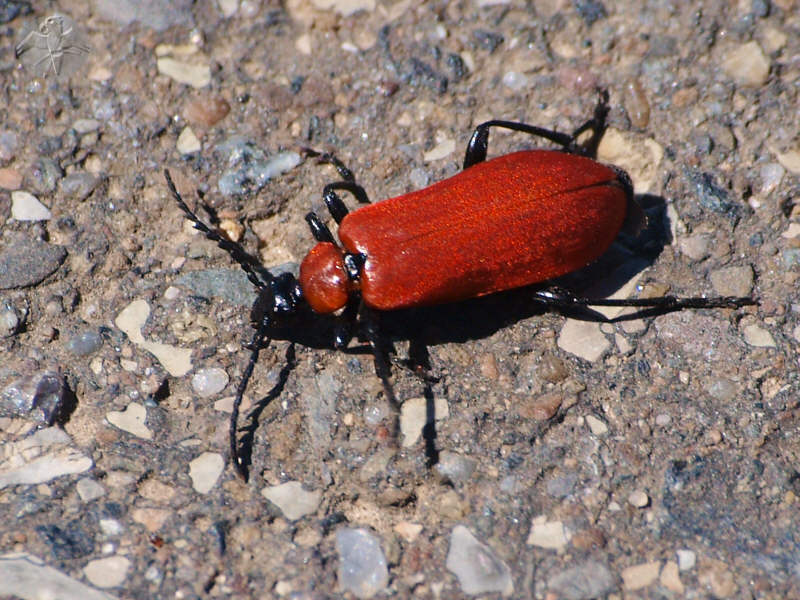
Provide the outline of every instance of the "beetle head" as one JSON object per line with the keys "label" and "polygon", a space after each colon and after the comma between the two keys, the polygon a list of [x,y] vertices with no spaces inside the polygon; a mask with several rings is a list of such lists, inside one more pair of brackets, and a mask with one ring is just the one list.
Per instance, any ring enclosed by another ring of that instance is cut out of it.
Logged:
{"label": "beetle head", "polygon": [[270,280],[266,286],[260,288],[258,297],[251,311],[251,319],[254,324],[260,323],[265,319],[272,321],[290,316],[296,312],[303,298],[302,289],[293,274],[286,272],[274,277]]}

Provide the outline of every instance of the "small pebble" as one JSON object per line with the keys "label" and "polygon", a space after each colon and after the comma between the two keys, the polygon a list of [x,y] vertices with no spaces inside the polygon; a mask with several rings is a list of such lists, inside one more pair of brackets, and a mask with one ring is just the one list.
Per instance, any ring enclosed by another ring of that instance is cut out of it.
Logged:
{"label": "small pebble", "polygon": [[235,15],[238,10],[239,0],[217,0],[217,4],[224,18],[229,18]]}
{"label": "small pebble", "polygon": [[458,524],[452,531],[450,539],[450,545],[446,563],[446,568],[457,577],[462,590],[466,595],[474,595],[492,593],[499,593],[506,597],[512,595],[514,590],[513,581],[509,567],[496,555],[492,549],[478,541],[468,528]]}
{"label": "small pebble", "polygon": [[617,588],[616,580],[606,565],[598,561],[590,560],[555,574],[548,581],[548,591],[561,600],[587,600],[595,598],[605,598],[609,593]]}
{"label": "small pebble", "polygon": [[52,425],[62,413],[67,394],[67,390],[63,376],[58,371],[40,371],[24,376],[9,383],[0,394],[0,414],[28,419],[44,425]]}
{"label": "small pebble", "polygon": [[674,593],[682,595],[685,590],[680,578],[678,564],[674,561],[668,561],[663,568],[659,580],[660,584]]}
{"label": "small pebble", "polygon": [[78,356],[85,356],[93,353],[100,349],[103,343],[103,339],[99,332],[95,329],[89,329],[70,337],[65,346],[68,351]]}
{"label": "small pebble", "polygon": [[567,319],[559,335],[557,343],[559,348],[590,362],[597,362],[611,346],[607,337],[602,333],[599,323]]}
{"label": "small pebble", "polygon": [[25,191],[18,190],[11,193],[12,204],[11,211],[12,218],[21,221],[42,221],[52,219],[52,214],[49,209],[42,204],[35,196]]}
{"label": "small pebble", "polygon": [[176,144],[176,148],[180,154],[186,155],[198,152],[202,149],[201,143],[192,129],[187,126],[181,132],[178,137]]}
{"label": "small pebble", "polygon": [[107,421],[116,427],[143,439],[151,440],[154,434],[149,430],[145,424],[147,413],[146,408],[141,404],[135,402],[131,402],[124,411],[110,411],[106,416]]}
{"label": "small pebble", "polygon": [[144,498],[160,504],[166,504],[175,496],[176,488],[168,484],[162,482],[156,479],[150,479],[146,480],[140,484],[137,490],[138,494]]}
{"label": "small pebble", "polygon": [[183,114],[185,119],[190,123],[200,125],[206,127],[211,127],[224,118],[230,112],[230,105],[224,98],[216,96],[210,97],[204,97],[192,99],[185,105]]}
{"label": "small pebble", "polygon": [[252,285],[243,270],[238,269],[212,269],[193,271],[181,274],[174,282],[176,285],[185,286],[198,295],[205,298],[217,297],[239,306],[252,306],[257,297]]}
{"label": "small pebble", "polygon": [[86,565],[83,570],[84,574],[89,582],[95,586],[101,588],[108,588],[120,586],[125,580],[131,564],[130,560],[121,556],[111,556],[111,557],[93,560]]}
{"label": "small pebble", "polygon": [[162,343],[145,340],[141,331],[149,316],[150,310],[148,303],[142,299],[133,301],[118,314],[114,322],[116,326],[128,336],[132,343],[153,354],[170,374],[175,377],[183,376],[192,369],[191,348],[181,348]]}
{"label": "small pebble", "polygon": [[192,389],[202,398],[208,398],[221,392],[228,384],[229,378],[225,370],[218,368],[206,368],[204,369],[199,369],[193,376],[191,380]]}
{"label": "small pebble", "polygon": [[502,81],[503,85],[513,90],[518,91],[527,88],[530,84],[529,78],[525,75],[516,71],[508,71],[503,74]]}
{"label": "small pebble", "polygon": [[686,549],[680,549],[676,551],[677,562],[680,571],[686,571],[694,568],[696,561],[696,554],[694,551]]}
{"label": "small pebble", "polygon": [[627,83],[624,89],[623,103],[632,125],[639,129],[645,129],[649,123],[650,113],[650,105],[648,101],[646,93],[639,80],[635,79]]}
{"label": "small pebble", "polygon": [[794,175],[800,175],[800,149],[793,149],[783,153],[773,151],[777,159],[781,166]]}
{"label": "small pebble", "polygon": [[0,338],[11,337],[17,333],[23,321],[23,316],[10,301],[4,301],[0,306]]}
{"label": "small pebble", "polygon": [[563,395],[559,392],[550,392],[539,396],[523,398],[521,401],[515,404],[514,408],[519,415],[525,419],[531,419],[537,421],[545,421],[551,418],[557,413],[563,402]]}
{"label": "small pebble", "polygon": [[79,135],[83,135],[87,133],[93,132],[99,130],[100,122],[94,119],[77,119],[73,124],[73,128]]}
{"label": "small pebble", "polygon": [[353,594],[356,598],[363,599],[371,598],[386,588],[389,578],[387,562],[379,540],[366,529],[342,528],[336,531],[336,547],[339,558],[339,563],[337,573],[339,585],[344,590]]}
{"label": "small pebble", "polygon": [[721,599],[734,597],[738,589],[734,576],[730,569],[724,563],[716,561],[712,561],[711,565],[705,570],[698,572],[697,579],[699,584],[710,589],[712,597]]}
{"label": "small pebble", "polygon": [[568,378],[569,372],[563,360],[549,352],[542,355],[536,367],[536,375],[543,380],[550,383],[558,383]]}
{"label": "small pebble", "polygon": [[650,503],[650,499],[647,493],[641,490],[637,490],[630,493],[628,497],[628,503],[633,506],[637,508],[643,508],[647,507]]}
{"label": "small pebble", "polygon": [[87,477],[86,477],[79,480],[76,485],[76,490],[78,494],[83,502],[89,502],[103,496],[106,492],[104,487],[95,480]]}
{"label": "small pebble", "polygon": [[18,138],[17,134],[9,130],[0,130],[0,161],[4,161],[7,162],[12,160],[15,156],[18,146]]}
{"label": "small pebble", "polygon": [[450,138],[441,141],[433,148],[429,151],[423,154],[423,162],[434,162],[445,158],[451,155],[455,150],[455,140]]}
{"label": "small pebble", "polygon": [[430,179],[429,171],[418,167],[413,169],[409,173],[409,182],[414,189],[421,189],[428,186]]}
{"label": "small pebble", "polygon": [[171,78],[180,83],[189,85],[195,88],[201,88],[210,84],[211,80],[211,70],[208,64],[196,64],[166,56],[157,58],[157,66],[158,72]]}
{"label": "small pebble", "polygon": [[577,474],[573,472],[567,472],[566,474],[552,477],[546,482],[545,490],[548,495],[554,498],[564,498],[573,493],[578,480]]}
{"label": "small pebble", "polygon": [[671,422],[671,416],[668,414],[662,413],[657,415],[655,419],[655,424],[661,427],[667,427]]}
{"label": "small pebble", "polygon": [[763,165],[759,170],[759,175],[761,179],[761,184],[760,193],[764,196],[770,196],[780,184],[785,172],[783,166],[778,163],[773,162]]}
{"label": "small pebble", "polygon": [[722,63],[723,70],[739,84],[749,87],[758,87],[766,83],[769,74],[770,64],[767,58],[756,41],[751,41],[732,49]]}
{"label": "small pebble", "polygon": [[97,522],[101,531],[106,537],[111,536],[118,536],[124,531],[124,527],[118,520],[114,519],[101,519]]}
{"label": "small pebble", "polygon": [[585,416],[585,420],[590,430],[594,435],[598,436],[602,436],[608,434],[608,426],[601,420],[593,415],[590,414]]}
{"label": "small pebble", "polygon": [[33,186],[37,192],[44,194],[48,194],[54,191],[58,182],[64,175],[62,168],[56,161],[48,157],[43,156],[35,161],[32,171],[30,173]]}
{"label": "small pebble", "polygon": [[352,15],[360,11],[364,11],[371,12],[375,10],[376,4],[376,0],[312,0],[312,4],[317,8],[323,10],[329,10],[334,11],[345,17]]}
{"label": "small pebble", "polygon": [[707,234],[699,233],[688,236],[678,238],[678,247],[683,254],[696,261],[702,260],[710,255],[710,238]]}
{"label": "small pebble", "polygon": [[239,222],[232,219],[221,219],[219,226],[220,230],[224,233],[227,238],[232,241],[237,242],[241,240],[244,233],[244,227]]}
{"label": "small pebble", "polygon": [[555,550],[559,550],[565,547],[569,540],[562,521],[545,521],[543,517],[541,520],[534,519],[526,543],[528,545]]}
{"label": "small pebble", "polygon": [[286,519],[293,521],[297,520],[316,511],[321,499],[321,491],[306,491],[299,481],[290,481],[282,484],[265,488],[261,491],[262,496],[277,506]]}
{"label": "small pebble", "polygon": [[400,521],[394,527],[394,531],[404,539],[407,543],[413,543],[422,531],[424,527],[420,524],[406,521]]}
{"label": "small pebble", "polygon": [[740,387],[736,382],[724,377],[718,377],[713,379],[708,388],[708,394],[718,401],[726,403],[731,401],[739,395],[740,391]]}
{"label": "small pebble", "polygon": [[147,531],[154,532],[160,531],[168,518],[173,515],[173,510],[147,507],[134,508],[131,512],[131,519],[135,522],[144,526]]}
{"label": "small pebble", "polygon": [[622,570],[621,574],[624,590],[633,591],[645,588],[649,586],[657,580],[660,572],[661,564],[658,560],[646,563],[632,566]]}
{"label": "small pebble", "polygon": [[633,133],[609,127],[601,140],[597,151],[598,159],[605,163],[617,165],[625,170],[630,176],[637,194],[656,192],[661,184],[662,173],[660,167],[664,154],[664,148],[652,138],[643,139]]}
{"label": "small pebble", "polygon": [[13,190],[17,190],[21,187],[23,180],[23,176],[17,169],[10,167],[6,167],[4,168],[0,168],[0,188],[13,191]]}
{"label": "small pebble", "polygon": [[189,465],[189,475],[192,481],[193,487],[198,493],[205,494],[209,492],[216,484],[224,468],[225,462],[222,456],[218,453],[205,452],[191,461]]}
{"label": "small pebble", "polygon": [[469,479],[477,469],[478,463],[475,459],[471,458],[449,451],[442,451],[439,456],[439,460],[433,469],[444,479],[454,483],[459,482],[463,482]]}
{"label": "small pebble", "polygon": [[750,345],[756,347],[763,347],[772,348],[776,347],[775,341],[769,331],[755,324],[750,324],[743,327],[744,340]]}
{"label": "small pebble", "polygon": [[81,172],[67,174],[60,182],[61,190],[66,196],[82,201],[86,200],[94,191],[102,181],[103,179],[91,173]]}
{"label": "small pebble", "polygon": [[722,296],[729,296],[744,297],[749,296],[752,290],[754,281],[754,273],[751,265],[722,268],[711,272],[710,276],[715,292]]}
{"label": "small pebble", "polygon": [[[421,436],[428,417],[427,412],[427,404],[426,399],[422,397],[408,399],[403,403],[401,408],[400,423],[400,430],[403,436],[402,447],[412,447]],[[434,400],[433,415],[436,421],[440,421],[449,418],[449,410],[446,398],[438,396]]]}

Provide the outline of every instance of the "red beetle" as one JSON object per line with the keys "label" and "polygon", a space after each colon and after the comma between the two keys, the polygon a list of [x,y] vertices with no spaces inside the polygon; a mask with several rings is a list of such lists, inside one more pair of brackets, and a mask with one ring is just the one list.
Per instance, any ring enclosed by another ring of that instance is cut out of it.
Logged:
{"label": "red beetle", "polygon": [[[325,314],[340,311],[341,326],[333,345],[340,348],[348,344],[356,318],[369,319],[371,310],[383,311],[453,302],[547,281],[584,267],[605,252],[626,224],[635,229],[643,214],[634,201],[631,180],[623,170],[589,159],[590,151],[576,143],[578,135],[591,129],[594,148],[604,128],[607,108],[604,96],[591,119],[569,135],[518,122],[489,121],[477,127],[468,145],[462,172],[424,189],[368,205],[349,213],[335,190],[349,191],[362,203],[369,203],[366,193],[343,164],[331,155],[320,155],[336,167],[343,180],[324,186],[323,198],[338,227],[339,244],[314,212],[305,217],[317,242],[302,262],[298,280],[288,272],[275,277],[240,246],[207,227],[183,202],[166,170],[167,185],[181,209],[197,228],[231,255],[260,291],[251,315],[256,331],[251,344],[252,354],[236,394],[230,426],[231,458],[238,475],[246,479],[246,468],[239,457],[236,438],[239,407],[248,381],[272,324],[293,313],[305,301],[314,312]],[[664,309],[737,307],[754,303],[753,298],[662,298],[618,300],[577,298],[557,288],[532,291],[534,300],[550,307],[593,306],[631,306]],[[561,146],[562,150],[526,150],[486,160],[490,127],[500,127],[542,137]],[[379,351],[376,327],[366,327],[386,396],[393,401],[386,362]]]}

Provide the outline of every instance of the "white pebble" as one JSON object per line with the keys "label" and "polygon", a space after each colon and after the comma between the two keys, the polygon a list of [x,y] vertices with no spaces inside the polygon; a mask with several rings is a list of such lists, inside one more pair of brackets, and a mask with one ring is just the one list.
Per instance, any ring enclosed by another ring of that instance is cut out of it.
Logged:
{"label": "white pebble", "polygon": [[193,487],[198,493],[205,494],[209,492],[216,484],[224,468],[224,459],[219,453],[205,452],[190,462],[189,467],[189,475],[192,480]]}
{"label": "white pebble", "polygon": [[192,387],[199,396],[206,398],[213,396],[221,392],[228,384],[229,378],[226,372],[220,368],[208,368],[199,370],[192,376],[191,383]]}
{"label": "white pebble", "polygon": [[315,512],[321,500],[321,492],[317,491],[306,491],[298,481],[291,481],[280,485],[268,487],[262,490],[261,494],[268,500],[277,506],[286,518],[293,521],[299,519],[308,514]]}
{"label": "white pebble", "polygon": [[11,192],[12,205],[11,210],[11,217],[20,221],[40,221],[52,219],[52,214],[49,209],[42,204],[35,196],[25,191],[18,190]]}

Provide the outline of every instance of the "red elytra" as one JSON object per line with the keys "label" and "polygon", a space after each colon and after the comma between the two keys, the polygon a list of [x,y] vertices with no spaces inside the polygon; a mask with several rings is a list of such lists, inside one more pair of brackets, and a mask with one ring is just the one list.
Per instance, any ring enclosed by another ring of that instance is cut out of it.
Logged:
{"label": "red elytra", "polygon": [[301,264],[299,282],[306,300],[315,312],[331,313],[345,306],[355,284],[348,279],[343,263],[343,252],[360,253],[366,257],[359,283],[362,300],[373,309],[388,310],[453,302],[545,281],[582,268],[600,256],[616,238],[625,221],[628,202],[626,188],[616,171],[589,158],[557,151],[531,150],[504,155],[475,165],[427,188],[365,206],[345,216],[337,231],[343,250],[328,242],[318,242]]}

